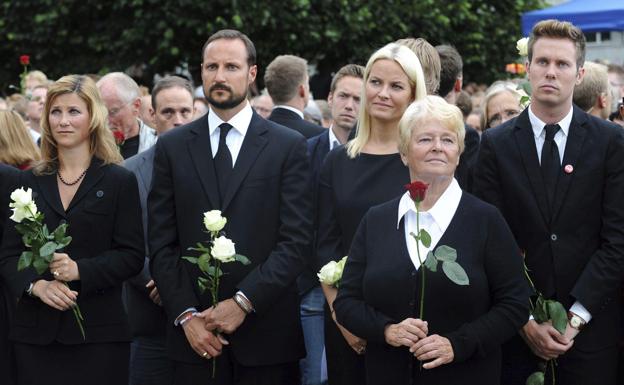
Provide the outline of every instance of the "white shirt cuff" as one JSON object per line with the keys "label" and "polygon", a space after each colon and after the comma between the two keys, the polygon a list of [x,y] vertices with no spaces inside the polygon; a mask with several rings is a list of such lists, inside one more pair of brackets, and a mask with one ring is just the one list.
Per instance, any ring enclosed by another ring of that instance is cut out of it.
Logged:
{"label": "white shirt cuff", "polygon": [[571,307],[569,310],[571,312],[582,318],[585,322],[585,323],[589,323],[592,318],[591,314],[589,312],[580,302],[576,301]]}
{"label": "white shirt cuff", "polygon": [[177,326],[178,326],[181,318],[183,314],[187,313],[188,312],[193,312],[193,313],[197,312],[197,309],[194,307],[190,307],[182,312],[174,321],[174,325]]}

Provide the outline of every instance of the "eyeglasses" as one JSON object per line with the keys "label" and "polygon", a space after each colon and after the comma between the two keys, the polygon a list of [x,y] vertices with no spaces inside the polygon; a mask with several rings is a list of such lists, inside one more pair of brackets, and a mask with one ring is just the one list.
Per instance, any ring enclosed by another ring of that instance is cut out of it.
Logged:
{"label": "eyeglasses", "polygon": [[487,122],[489,128],[494,127],[500,124],[504,121],[506,121],[515,117],[520,114],[520,111],[513,109],[504,110],[502,114],[498,113],[495,114],[489,118]]}
{"label": "eyeglasses", "polygon": [[124,108],[131,103],[133,102],[131,101],[129,102],[128,102],[119,107],[109,109],[108,112],[110,117],[114,117]]}

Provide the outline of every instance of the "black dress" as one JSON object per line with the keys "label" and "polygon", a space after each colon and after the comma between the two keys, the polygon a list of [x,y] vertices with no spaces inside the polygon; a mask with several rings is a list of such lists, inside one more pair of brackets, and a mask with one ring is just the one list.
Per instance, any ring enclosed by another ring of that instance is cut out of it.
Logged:
{"label": "black dress", "polygon": [[[410,182],[408,168],[402,163],[399,153],[384,155],[376,155],[363,153],[352,159],[347,155],[345,146],[334,148],[327,156],[321,171],[318,193],[318,228],[317,253],[320,266],[347,255],[354,235],[361,220],[370,207],[389,201],[404,192],[404,185]],[[348,344],[333,321],[330,312],[325,311],[325,341],[329,383],[335,385],[341,384],[348,385],[365,383],[364,356],[356,354]]]}

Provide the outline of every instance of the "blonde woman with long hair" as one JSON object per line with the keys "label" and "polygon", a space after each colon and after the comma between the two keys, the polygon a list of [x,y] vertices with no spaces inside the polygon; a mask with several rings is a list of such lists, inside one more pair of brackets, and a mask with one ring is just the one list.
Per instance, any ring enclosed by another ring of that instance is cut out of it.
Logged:
{"label": "blonde woman with long hair", "polygon": [[40,158],[39,150],[34,143],[22,118],[17,112],[9,110],[0,110],[0,162],[23,170],[31,168]]}
{"label": "blonde woman with long hair", "polygon": [[[426,85],[421,65],[416,55],[407,47],[392,43],[376,51],[370,58],[364,72],[364,80],[356,136],[344,146],[336,148],[327,155],[321,173],[318,192],[318,233],[316,253],[320,267],[332,260],[339,260],[348,253],[352,238],[361,219],[370,207],[392,199],[403,191],[403,185],[409,182],[409,172],[401,160],[398,148],[399,131],[398,123],[409,104],[426,96]],[[325,331],[325,338],[329,380],[331,384],[365,384],[363,355],[366,351],[366,341],[354,335],[335,321],[333,303],[337,292],[336,288],[321,284],[327,300]]]}
{"label": "blonde woman with long hair", "polygon": [[[0,258],[1,273],[14,297],[18,299],[9,338],[14,342],[18,384],[48,383],[79,384],[127,384],[130,334],[121,296],[122,282],[138,273],[142,268],[144,256],[142,225],[137,183],[133,174],[120,166],[121,157],[106,123],[107,113],[93,80],[81,75],[68,75],[50,85],[42,119],[41,161],[31,170],[21,174],[19,185],[32,189],[38,210],[45,215],[45,223],[51,231],[64,223],[68,224],[67,233],[73,240],[62,252],[55,253],[47,271],[40,275],[32,268],[17,272],[17,260],[25,248],[15,228],[9,223],[3,237]],[[85,337],[82,333],[70,309],[77,304],[82,312]]]}

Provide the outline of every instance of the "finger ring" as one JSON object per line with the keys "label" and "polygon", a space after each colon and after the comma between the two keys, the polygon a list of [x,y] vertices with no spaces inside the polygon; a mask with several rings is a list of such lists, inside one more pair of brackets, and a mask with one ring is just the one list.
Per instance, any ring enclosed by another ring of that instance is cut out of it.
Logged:
{"label": "finger ring", "polygon": [[202,355],[202,357],[207,358],[208,356],[208,352],[204,352]]}
{"label": "finger ring", "polygon": [[56,269],[53,273],[54,276],[57,277],[60,275],[58,271]]}

